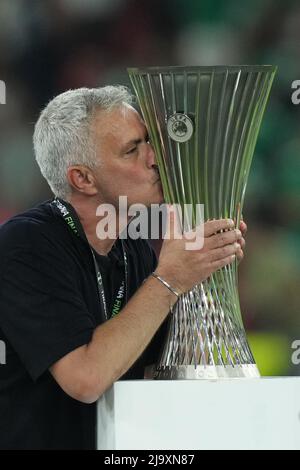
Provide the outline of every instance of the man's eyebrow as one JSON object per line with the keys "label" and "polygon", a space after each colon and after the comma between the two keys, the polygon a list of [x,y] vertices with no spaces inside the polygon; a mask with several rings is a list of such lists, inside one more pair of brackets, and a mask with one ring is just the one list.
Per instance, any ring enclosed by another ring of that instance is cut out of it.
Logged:
{"label": "man's eyebrow", "polygon": [[133,139],[127,142],[124,146],[125,147],[126,147],[133,144],[137,145],[141,143],[144,140],[140,138],[136,139]]}

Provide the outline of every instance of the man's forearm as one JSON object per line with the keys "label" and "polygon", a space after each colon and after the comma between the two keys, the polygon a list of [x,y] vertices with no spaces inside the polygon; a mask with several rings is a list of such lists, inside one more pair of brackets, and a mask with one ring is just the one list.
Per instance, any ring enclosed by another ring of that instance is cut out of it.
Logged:
{"label": "man's forearm", "polygon": [[170,291],[156,279],[151,276],[135,294],[117,316],[98,327],[95,331],[91,341],[86,348],[85,362],[95,388],[96,399],[114,382],[128,370],[141,354],[147,346],[157,330],[166,317],[171,307],[177,299]]}

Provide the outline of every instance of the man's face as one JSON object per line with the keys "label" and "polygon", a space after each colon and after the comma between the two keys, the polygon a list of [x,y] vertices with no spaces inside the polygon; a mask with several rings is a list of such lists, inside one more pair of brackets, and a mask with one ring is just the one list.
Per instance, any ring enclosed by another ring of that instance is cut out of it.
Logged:
{"label": "man's face", "polygon": [[128,206],[137,203],[148,205],[163,202],[163,194],[156,163],[154,151],[148,140],[148,133],[145,125],[138,112],[128,104],[108,112],[100,111],[95,119],[93,128],[97,144],[97,156],[101,165],[94,171],[97,181],[97,187],[101,201],[117,206],[119,196],[128,196]]}

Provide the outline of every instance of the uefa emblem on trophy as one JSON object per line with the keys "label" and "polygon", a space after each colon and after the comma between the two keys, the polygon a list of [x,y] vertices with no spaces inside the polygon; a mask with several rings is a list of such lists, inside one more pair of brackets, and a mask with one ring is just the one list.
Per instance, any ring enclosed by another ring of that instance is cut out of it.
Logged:
{"label": "uefa emblem on trophy", "polygon": [[[154,67],[128,70],[156,155],[166,202],[170,204],[204,205],[204,220],[231,218],[239,228],[249,172],[257,138],[265,108],[276,70],[274,66],[228,66]],[[247,341],[240,308],[237,283],[238,267],[236,261],[214,273],[206,280],[197,285],[190,291],[180,296],[170,315],[167,337],[159,360],[152,372],[152,378],[163,379],[209,379],[239,377],[260,377],[259,372]]]}

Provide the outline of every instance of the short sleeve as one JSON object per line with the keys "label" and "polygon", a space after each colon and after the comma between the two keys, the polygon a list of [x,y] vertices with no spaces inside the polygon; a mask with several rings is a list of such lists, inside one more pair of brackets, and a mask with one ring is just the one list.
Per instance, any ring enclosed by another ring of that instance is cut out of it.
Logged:
{"label": "short sleeve", "polygon": [[52,364],[73,350],[89,342],[95,327],[94,319],[88,310],[80,291],[79,274],[79,269],[75,261],[62,244],[41,233],[35,232],[29,243],[18,247],[1,256],[2,266],[0,272],[0,327],[33,380],[37,380]]}

